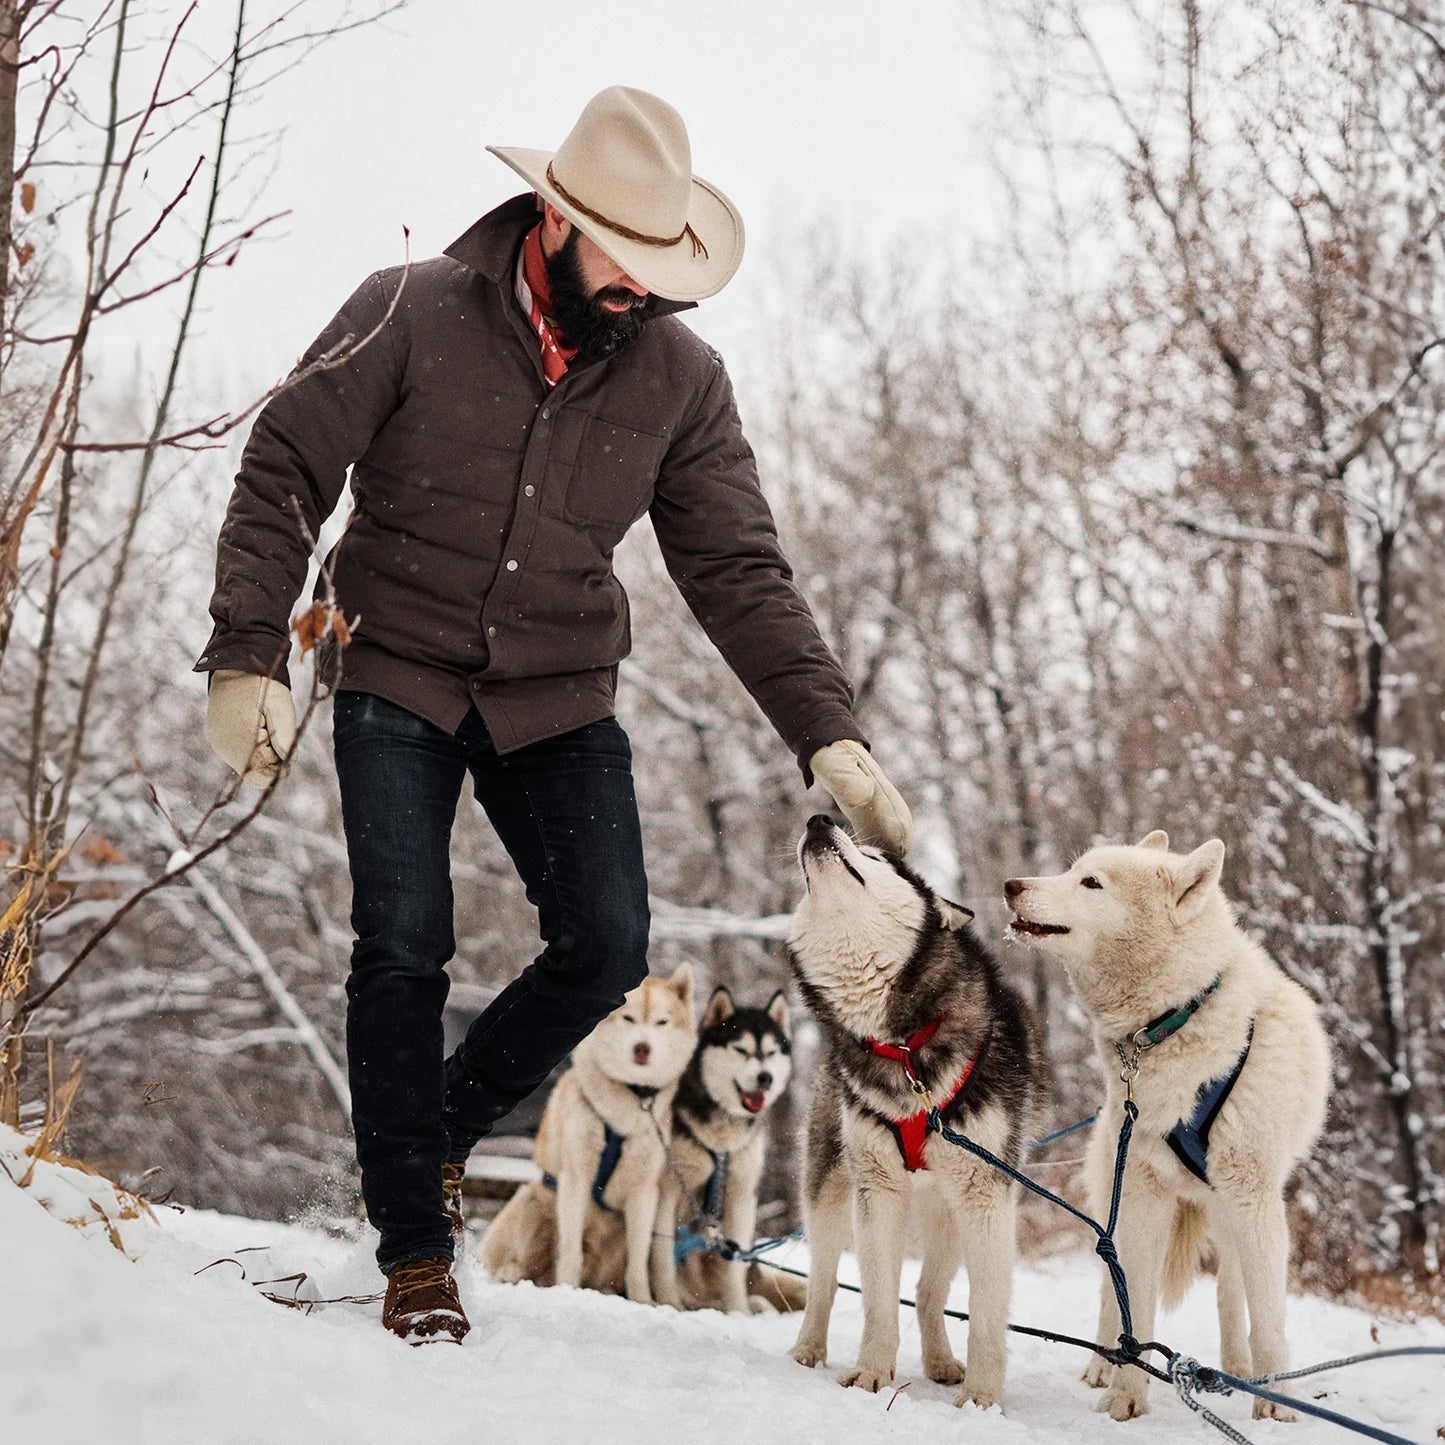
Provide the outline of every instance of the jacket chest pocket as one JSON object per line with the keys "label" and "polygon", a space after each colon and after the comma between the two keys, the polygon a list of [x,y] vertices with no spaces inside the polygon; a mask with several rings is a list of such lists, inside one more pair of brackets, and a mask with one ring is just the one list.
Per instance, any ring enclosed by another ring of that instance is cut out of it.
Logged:
{"label": "jacket chest pocket", "polygon": [[632,429],[595,416],[587,418],[566,490],[565,511],[569,519],[581,525],[624,528],[643,514],[650,503],[654,484],[668,445],[667,437]]}

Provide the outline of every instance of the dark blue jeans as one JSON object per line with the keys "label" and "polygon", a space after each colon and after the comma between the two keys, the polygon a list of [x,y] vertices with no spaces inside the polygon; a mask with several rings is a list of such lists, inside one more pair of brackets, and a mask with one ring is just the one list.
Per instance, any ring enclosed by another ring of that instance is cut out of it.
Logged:
{"label": "dark blue jeans", "polygon": [[[379,696],[342,690],[334,700],[334,745],[353,888],[352,927],[356,936],[348,982],[347,1049],[357,1153],[366,1208],[381,1237],[376,1256],[383,1271],[410,1260],[454,1253],[441,1193],[442,1161],[464,1159],[480,1137],[548,1077],[549,1073],[645,975],[649,912],[629,741],[615,719],[600,721],[500,757],[474,708],[454,736]],[[442,1011],[450,983],[444,967],[455,951],[449,841],[462,786],[469,772],[478,801],[508,852],[538,913],[543,950],[485,1010],[449,1059],[443,1059]]]}

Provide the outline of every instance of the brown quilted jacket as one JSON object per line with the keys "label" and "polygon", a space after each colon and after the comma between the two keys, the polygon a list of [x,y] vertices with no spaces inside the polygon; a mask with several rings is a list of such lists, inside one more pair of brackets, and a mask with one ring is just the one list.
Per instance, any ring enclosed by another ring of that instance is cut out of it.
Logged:
{"label": "brown quilted jacket", "polygon": [[[287,678],[288,623],[320,524],[336,505],[350,466],[356,514],[332,556],[338,602],[358,624],[337,685],[376,693],[454,732],[474,703],[502,753],[613,714],[617,664],[631,649],[627,598],[612,569],[613,550],[632,524],[649,513],[669,571],[707,633],[803,765],[818,746],[862,735],[852,715],[852,690],[792,580],[720,358],[672,313],[683,307],[653,297],[653,316],[634,345],[608,361],[574,365],[553,391],[544,385],[537,339],[513,298],[514,270],[520,239],[538,215],[529,194],[488,213],[439,258],[368,277],[303,358],[303,366],[345,337],[380,333],[343,366],[317,373],[271,399],[253,425],[219,538],[212,635],[195,670],[233,668]],[[399,285],[401,302],[382,326]]]}

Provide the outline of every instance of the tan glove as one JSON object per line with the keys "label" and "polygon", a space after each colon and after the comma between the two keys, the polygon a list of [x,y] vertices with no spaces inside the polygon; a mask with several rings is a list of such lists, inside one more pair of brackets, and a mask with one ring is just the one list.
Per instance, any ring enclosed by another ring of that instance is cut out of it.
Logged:
{"label": "tan glove", "polygon": [[835,799],[860,842],[882,847],[905,859],[911,850],[912,828],[910,810],[861,741],[842,740],[819,749],[810,760],[810,766],[817,779]]}
{"label": "tan glove", "polygon": [[294,744],[296,729],[294,701],[290,690],[278,681],[242,671],[220,669],[213,672],[209,690],[206,735],[213,750],[250,785],[262,789],[277,777],[282,759]]}

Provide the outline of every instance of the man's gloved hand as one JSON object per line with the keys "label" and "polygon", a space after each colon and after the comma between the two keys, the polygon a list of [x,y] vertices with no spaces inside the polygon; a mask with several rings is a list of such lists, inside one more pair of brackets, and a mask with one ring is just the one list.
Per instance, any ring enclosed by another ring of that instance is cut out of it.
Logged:
{"label": "man's gloved hand", "polygon": [[862,743],[854,740],[842,740],[819,749],[812,757],[809,765],[816,778],[836,800],[860,842],[881,847],[904,859],[909,855],[912,842],[911,816],[908,807]]}
{"label": "man's gloved hand", "polygon": [[208,696],[207,739],[214,751],[251,786],[264,789],[278,775],[282,759],[294,744],[296,729],[294,701],[290,690],[278,681],[242,671],[221,669],[212,674]]}

